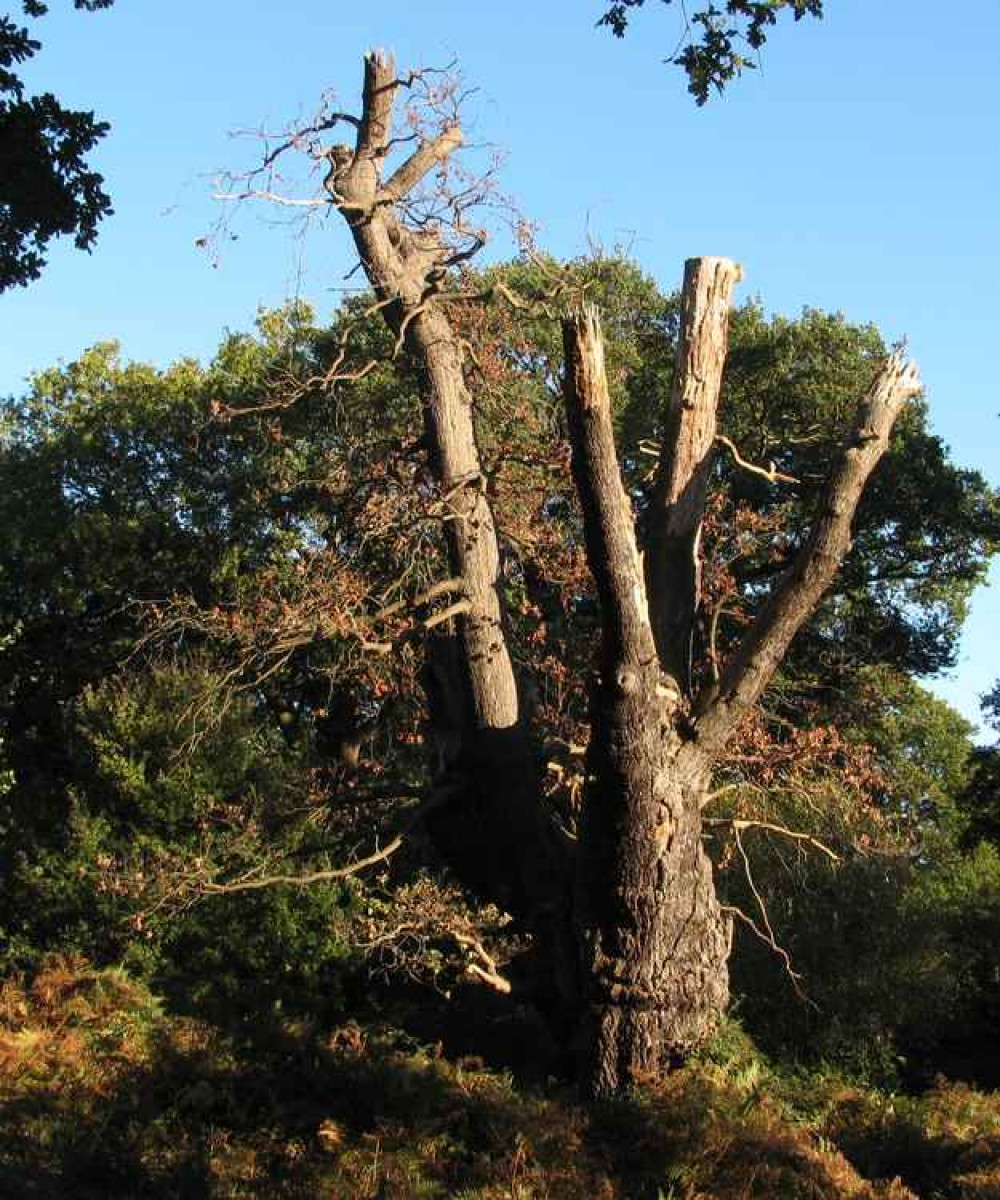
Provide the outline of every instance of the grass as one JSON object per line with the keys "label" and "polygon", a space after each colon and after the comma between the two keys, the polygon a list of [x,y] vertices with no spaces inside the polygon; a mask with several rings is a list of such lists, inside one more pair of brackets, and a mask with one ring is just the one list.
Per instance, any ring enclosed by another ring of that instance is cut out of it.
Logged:
{"label": "grass", "polygon": [[0,987],[0,1195],[13,1198],[266,1197],[487,1200],[869,1200],[989,1200],[1000,1195],[1000,1101],[992,1095],[942,1081],[922,1098],[902,1098],[846,1085],[832,1076],[790,1077],[775,1072],[734,1024],[698,1060],[627,1103],[587,1108],[556,1082],[527,1086],[472,1059],[451,1059],[388,1025],[353,1023],[330,1029],[301,1019],[259,1025],[252,1038],[239,1039],[205,1022],[166,1014],[147,990],[118,972],[93,970],[80,960],[53,960],[30,982],[13,979]]}

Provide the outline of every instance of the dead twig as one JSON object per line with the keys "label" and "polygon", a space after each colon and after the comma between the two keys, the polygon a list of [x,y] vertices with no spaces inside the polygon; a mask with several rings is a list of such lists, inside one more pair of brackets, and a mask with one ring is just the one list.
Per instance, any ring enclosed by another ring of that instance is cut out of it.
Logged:
{"label": "dead twig", "polygon": [[725,826],[731,828],[739,842],[739,835],[745,830],[759,828],[811,846],[825,855],[835,863],[840,864],[842,860],[830,847],[811,835],[769,821],[734,818],[718,818],[716,819],[705,819],[703,824],[713,826]]}
{"label": "dead twig", "polygon": [[734,442],[725,435],[717,434],[715,440],[722,445],[729,451],[737,465],[745,471],[763,478],[771,483],[782,482],[792,484],[797,484],[801,481],[795,477],[778,471],[775,462],[771,461],[766,468],[750,462],[742,457]]}
{"label": "dead twig", "polygon": [[250,878],[224,883],[209,880],[202,884],[202,891],[208,895],[218,895],[257,890],[280,886],[301,887],[348,878],[386,861],[401,848],[406,838],[423,820],[431,812],[442,806],[453,794],[454,788],[436,790],[423,804],[417,806],[393,837],[384,847],[361,859],[341,867],[315,871],[299,875],[279,874]]}

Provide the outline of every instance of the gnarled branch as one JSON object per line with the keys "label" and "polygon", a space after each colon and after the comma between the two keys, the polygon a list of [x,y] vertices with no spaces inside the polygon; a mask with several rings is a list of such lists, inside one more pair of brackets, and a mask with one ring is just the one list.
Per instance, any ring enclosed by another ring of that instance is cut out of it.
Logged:
{"label": "gnarled branch", "polygon": [[808,537],[785,575],[778,581],[716,685],[710,685],[699,695],[695,707],[697,740],[703,751],[716,755],[741,719],[766,688],[794,637],[828,587],[850,547],[851,525],[864,487],[887,448],[893,424],[905,401],[923,390],[916,365],[906,360],[901,348],[888,358],[858,409],[857,416],[821,491],[817,511]]}

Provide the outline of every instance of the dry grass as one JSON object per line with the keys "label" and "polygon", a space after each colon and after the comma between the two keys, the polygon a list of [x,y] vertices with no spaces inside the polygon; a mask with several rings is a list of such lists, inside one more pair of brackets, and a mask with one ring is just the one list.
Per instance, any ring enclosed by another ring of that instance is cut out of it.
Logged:
{"label": "dry grass", "polygon": [[300,1020],[257,1031],[256,1041],[240,1044],[205,1023],[163,1015],[147,991],[118,973],[93,971],[77,960],[52,961],[29,986],[12,980],[0,989],[0,1194],[10,1198],[281,1197],[489,1200],[844,1200],[909,1200],[937,1195],[962,1200],[1000,1198],[1000,1104],[991,1096],[944,1084],[921,1101],[896,1102],[869,1092],[833,1088],[805,1117],[745,1040],[674,1075],[632,1102],[587,1110],[554,1084],[547,1090],[518,1088],[508,1076],[467,1060],[450,1061],[392,1029],[351,1023],[329,1031]]}

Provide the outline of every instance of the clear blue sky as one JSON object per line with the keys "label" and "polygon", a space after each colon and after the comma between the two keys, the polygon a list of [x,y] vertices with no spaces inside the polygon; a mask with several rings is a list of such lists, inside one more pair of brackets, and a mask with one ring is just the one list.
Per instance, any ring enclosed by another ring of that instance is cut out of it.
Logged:
{"label": "clear blue sky", "polygon": [[[995,356],[1000,330],[1000,6],[996,0],[962,0],[951,16],[937,0],[827,0],[827,18],[779,29],[765,48],[762,67],[703,110],[692,105],[679,70],[660,63],[677,41],[677,17],[651,0],[623,43],[594,27],[600,0],[489,4],[457,0],[290,0],[274,5],[234,0],[122,0],[106,14],[75,14],[66,0],[54,0],[52,15],[36,25],[45,48],[26,74],[33,89],[52,88],[66,104],[94,110],[114,126],[95,161],[105,174],[116,208],[91,256],[58,248],[42,281],[0,299],[0,393],[17,393],[29,371],[72,358],[95,341],[116,337],[129,357],[163,363],[181,355],[210,356],[224,328],[247,328],[259,305],[275,305],[296,289],[325,312],[351,259],[340,222],[309,238],[303,259],[286,229],[246,219],[216,270],[193,244],[215,219],[209,176],[245,153],[226,134],[310,112],[320,91],[334,87],[347,107],[356,99],[363,51],[373,46],[392,47],[403,65],[441,63],[457,55],[468,82],[482,89],[473,102],[478,134],[507,150],[503,185],[540,229],[540,245],[559,256],[581,253],[590,239],[626,246],[665,287],[676,286],[686,256],[723,253],[744,263],[747,284],[771,310],[794,314],[808,303],[878,324],[890,340],[906,333],[927,385],[933,424],[961,464],[979,469],[1000,486],[1000,411]],[[1000,602],[997,588],[978,593],[955,676],[934,686],[970,717],[976,716],[979,696],[1000,674]]]}

